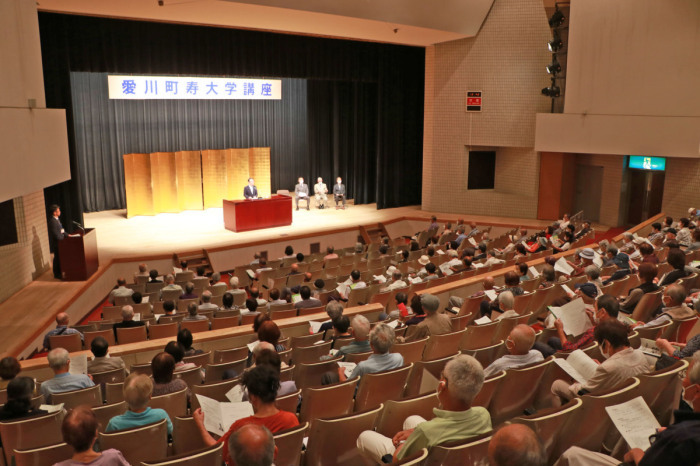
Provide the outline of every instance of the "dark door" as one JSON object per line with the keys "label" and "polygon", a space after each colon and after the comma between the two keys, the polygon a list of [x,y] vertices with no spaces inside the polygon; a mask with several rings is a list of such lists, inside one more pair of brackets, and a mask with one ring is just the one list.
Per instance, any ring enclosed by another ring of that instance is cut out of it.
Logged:
{"label": "dark door", "polygon": [[628,176],[628,207],[626,220],[627,224],[638,224],[644,221],[650,217],[661,212],[665,174],[663,171],[653,171],[630,169]]}

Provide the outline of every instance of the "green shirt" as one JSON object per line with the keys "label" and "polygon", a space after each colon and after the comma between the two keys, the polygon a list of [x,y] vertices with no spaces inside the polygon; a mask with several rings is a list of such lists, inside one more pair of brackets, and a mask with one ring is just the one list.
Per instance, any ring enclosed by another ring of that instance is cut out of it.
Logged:
{"label": "green shirt", "polygon": [[492,429],[490,414],[484,407],[473,407],[465,411],[448,411],[434,408],[435,419],[419,424],[405,442],[397,457],[398,461],[424,448],[430,448],[448,441],[461,440],[488,432]]}

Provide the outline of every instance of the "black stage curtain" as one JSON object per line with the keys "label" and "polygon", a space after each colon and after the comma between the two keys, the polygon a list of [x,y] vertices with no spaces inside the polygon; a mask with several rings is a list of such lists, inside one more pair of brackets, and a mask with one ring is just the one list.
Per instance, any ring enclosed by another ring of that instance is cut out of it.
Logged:
{"label": "black stage curtain", "polygon": [[[47,107],[66,108],[72,180],[45,190],[46,203],[60,202],[66,219],[80,220],[83,211],[100,205],[94,201],[102,196],[105,206],[120,204],[118,192],[124,187],[108,187],[102,195],[82,195],[108,181],[103,174],[105,170],[115,171],[115,161],[100,161],[101,170],[94,170],[94,179],[82,186],[86,177],[78,156],[72,92],[70,84],[72,72],[269,77],[307,79],[307,152],[294,159],[279,156],[279,167],[273,167],[273,189],[292,185],[298,175],[289,171],[303,169],[306,176],[316,176],[315,169],[331,183],[337,173],[347,181],[349,194],[360,202],[377,202],[379,208],[418,204],[421,195],[424,61],[424,48],[411,47],[218,28],[40,13],[39,18]],[[111,179],[119,178],[112,172]]]}

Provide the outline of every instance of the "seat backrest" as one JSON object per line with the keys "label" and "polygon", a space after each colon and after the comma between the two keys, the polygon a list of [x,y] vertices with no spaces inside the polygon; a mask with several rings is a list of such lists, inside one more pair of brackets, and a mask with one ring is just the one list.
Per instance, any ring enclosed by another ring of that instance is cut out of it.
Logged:
{"label": "seat backrest", "polygon": [[275,466],[298,466],[300,462],[304,437],[309,424],[305,422],[296,427],[277,432],[274,436],[274,442],[277,449],[277,454],[275,461]]}
{"label": "seat backrest", "polygon": [[123,392],[124,382],[119,382],[115,383],[105,383],[104,389],[105,393],[104,399],[107,404],[111,404],[119,402],[124,401],[124,396]]}
{"label": "seat backrest", "polygon": [[224,443],[217,443],[211,447],[165,458],[161,460],[145,461],[141,463],[144,466],[173,466],[177,465],[200,466],[206,466],[222,464],[222,459]]}
{"label": "seat backrest", "polygon": [[239,360],[247,357],[249,351],[247,346],[222,350],[218,349],[214,350],[213,358],[212,363],[216,364],[225,362],[229,362]]}
{"label": "seat backrest", "polygon": [[84,335],[84,344],[86,349],[90,349],[92,340],[99,336],[105,338],[110,346],[115,346],[116,342],[114,334],[113,329],[106,329],[104,330],[100,330],[85,332]]}
{"label": "seat backrest", "polygon": [[211,325],[211,329],[214,330],[239,326],[240,320],[240,316],[232,316],[230,317],[216,317],[212,319]]}
{"label": "seat backrest", "polygon": [[472,403],[473,406],[480,406],[488,409],[490,405],[494,395],[498,391],[506,376],[506,371],[501,371],[483,380],[485,381],[479,393],[475,397]]}
{"label": "seat backrest", "polygon": [[459,352],[459,344],[466,330],[461,330],[444,334],[430,336],[425,346],[422,358],[425,361],[440,359]]}
{"label": "seat backrest", "polygon": [[469,355],[478,360],[484,368],[488,367],[493,362],[507,351],[503,340],[501,340],[492,345],[481,348],[466,350],[462,350],[461,353]]}
{"label": "seat backrest", "polygon": [[487,460],[488,446],[491,439],[491,433],[488,433],[458,442],[452,442],[442,445],[438,445],[431,448],[425,461],[423,466],[456,465],[469,465],[484,464]]}
{"label": "seat backrest", "polygon": [[481,348],[489,346],[493,343],[494,336],[500,324],[500,321],[496,321],[481,325],[468,325],[460,343],[460,350],[464,350]]}
{"label": "seat backrest", "polygon": [[189,332],[195,333],[209,331],[209,319],[205,320],[183,320],[180,324],[180,329],[187,329],[191,331]]}
{"label": "seat backrest", "polygon": [[122,316],[121,312],[122,310],[122,306],[106,306],[102,308],[102,320],[121,320]]}
{"label": "seat backrest", "polygon": [[428,338],[422,339],[407,343],[397,343],[392,346],[391,351],[402,355],[404,360],[404,364],[415,363],[413,362],[421,361],[424,350],[428,340]]}
{"label": "seat backrest", "polygon": [[[207,448],[195,421],[192,417],[176,417],[171,419],[173,425],[172,440],[173,454],[179,455]],[[222,463],[215,463],[218,465]]]}
{"label": "seat backrest", "polygon": [[15,466],[31,466],[50,465],[58,463],[72,457],[73,453],[73,448],[65,443],[61,443],[52,445],[14,451]]}
{"label": "seat backrest", "polygon": [[242,374],[246,367],[247,362],[247,358],[239,360],[216,364],[210,364],[206,366],[205,377],[205,383],[209,383],[218,382],[224,380],[224,375],[228,375],[228,378],[236,377]]}
{"label": "seat backrest", "polygon": [[304,388],[302,392],[302,401],[299,414],[300,422],[308,422],[313,423],[314,419],[332,417],[344,415],[351,413],[353,408],[353,398],[358,381],[354,379],[329,385]]}
{"label": "seat backrest", "polygon": [[359,434],[366,430],[372,430],[383,407],[382,405],[375,409],[367,411],[329,419],[316,419],[309,430],[309,439],[305,456],[305,466],[319,466],[332,464],[340,466],[365,464],[357,447],[356,442]]}
{"label": "seat backrest", "polygon": [[115,402],[115,403],[91,407],[99,423],[98,428],[99,432],[104,432],[111,418],[115,416],[123,414],[127,411],[128,407],[127,403],[125,401]]}
{"label": "seat backrest", "polygon": [[559,458],[554,458],[550,456],[555,448],[560,432],[564,430],[567,425],[582,407],[582,402],[580,398],[575,398],[561,407],[544,410],[529,416],[517,417],[511,422],[527,425],[538,435],[544,446],[548,459],[548,464],[554,463]]}
{"label": "seat backrest", "polygon": [[292,336],[291,339],[289,348],[293,349],[299,347],[306,347],[314,345],[314,343],[323,339],[323,333],[317,333],[312,335]]}
{"label": "seat backrest", "polygon": [[659,290],[654,292],[645,293],[636,305],[631,317],[638,321],[648,322],[650,319],[654,310],[655,310],[663,303],[661,298],[663,290]]}
{"label": "seat backrest", "polygon": [[698,321],[698,316],[696,315],[688,318],[675,321],[677,324],[676,331],[672,334],[662,336],[670,341],[681,343],[686,343],[688,335]]}
{"label": "seat backrest", "polygon": [[321,356],[324,356],[329,354],[332,342],[325,342],[306,347],[292,347],[292,360],[294,364],[318,362]]}
{"label": "seat backrest", "polygon": [[667,321],[660,325],[656,326],[643,328],[639,327],[635,328],[635,330],[638,334],[640,338],[644,338],[652,340],[655,340],[660,337],[663,332],[668,328],[673,325],[673,321]]}
{"label": "seat backrest", "polygon": [[345,362],[351,362],[357,364],[368,359],[373,353],[374,352],[364,352],[362,353],[349,353],[345,355]]}
{"label": "seat backrest", "polygon": [[5,464],[12,465],[13,450],[26,450],[45,445],[50,445],[62,443],[61,427],[64,415],[64,410],[53,413],[27,419],[9,422],[0,422],[0,438],[2,438],[3,446],[2,450],[5,457]]}
{"label": "seat backrest", "polygon": [[51,349],[58,348],[63,348],[70,352],[82,351],[82,340],[80,334],[76,333],[65,335],[51,335],[49,338],[49,345]]}
{"label": "seat backrest", "polygon": [[151,325],[149,327],[149,331],[150,339],[171,338],[176,338],[178,331],[178,322],[172,322],[170,323],[166,323]]}
{"label": "seat backrest", "polygon": [[636,377],[640,380],[639,391],[661,425],[667,425],[670,421],[673,408],[678,405],[681,388],[681,381],[680,374],[688,368],[689,364],[687,360],[679,360],[674,364],[664,369],[647,374],[641,374]]}
{"label": "seat backrest", "polygon": [[402,398],[408,377],[414,364],[412,363],[393,370],[365,374],[361,377],[355,397],[355,411],[361,411],[375,407],[390,399],[398,399]]}
{"label": "seat backrest", "polygon": [[51,395],[51,400],[52,404],[57,404],[64,403],[66,409],[71,409],[79,405],[98,406],[102,405],[103,400],[100,385],[96,383],[96,385],[82,389],[53,393]]}
{"label": "seat backrest", "polygon": [[211,362],[211,350],[206,352],[184,357],[183,360],[184,363],[192,363],[201,366],[205,366]]}
{"label": "seat backrest", "polygon": [[145,324],[144,326],[140,326],[128,328],[116,328],[117,336],[117,340],[120,345],[130,343],[141,342],[146,341],[147,337],[147,332]]}
{"label": "seat backrest", "polygon": [[177,416],[186,416],[187,414],[188,388],[185,388],[181,390],[164,395],[156,396],[152,396],[150,403],[151,408],[157,408],[165,410],[171,419]]}
{"label": "seat backrest", "polygon": [[531,407],[538,392],[539,382],[552,362],[553,358],[550,357],[544,361],[517,368],[512,368],[506,371],[506,376],[494,394],[488,409],[491,414],[493,425],[497,425],[506,420],[520,414],[527,408]]}
{"label": "seat backrest", "polygon": [[191,407],[193,411],[200,406],[196,396],[198,394],[222,402],[230,401],[224,396],[236,385],[240,383],[240,378],[235,378],[233,379],[212,383],[194,385],[190,387],[192,393],[191,402]]}
{"label": "seat backrest", "polygon": [[321,384],[323,374],[327,372],[333,372],[337,373],[338,369],[337,363],[341,358],[334,358],[334,359],[312,363],[303,363],[294,365],[295,368],[293,378],[297,387],[302,389],[304,388],[317,386]]}
{"label": "seat backrest", "polygon": [[276,398],[275,403],[278,409],[289,412],[296,413],[299,404],[301,393],[300,389],[292,393],[282,396]]}
{"label": "seat backrest", "polygon": [[297,310],[295,309],[288,309],[286,310],[271,310],[270,313],[270,318],[273,320],[279,320],[294,317],[298,316],[297,315]]}
{"label": "seat backrest", "polygon": [[428,371],[434,377],[439,380],[440,374],[448,362],[455,357],[455,353],[444,358],[427,361],[417,361],[413,363],[412,369],[408,377],[404,394],[405,397],[412,397],[426,392],[427,391],[434,391],[435,386],[428,385],[423,389],[423,381],[424,371]]}
{"label": "seat backrest", "polygon": [[144,461],[155,459],[161,459],[167,456],[168,441],[166,420],[164,419],[157,422],[134,428],[108,432],[98,432],[99,443],[102,450],[113,448],[119,450],[130,465],[139,464]]}
{"label": "seat backrest", "polygon": [[318,306],[316,307],[304,308],[298,309],[298,315],[301,316],[314,314],[322,312],[324,312],[324,306]]}
{"label": "seat backrest", "polygon": [[190,387],[194,385],[202,383],[202,376],[200,367],[195,367],[190,369],[179,371],[174,372],[173,376],[176,378],[179,378],[185,381]]}
{"label": "seat backrest", "polygon": [[388,400],[384,403],[384,407],[377,423],[377,432],[390,438],[403,429],[403,423],[406,418],[411,415],[418,415],[429,421],[434,417],[433,409],[439,406],[439,401],[435,392],[425,394],[399,400]]}
{"label": "seat backrest", "polygon": [[599,450],[608,432],[614,427],[604,407],[619,404],[629,400],[637,396],[640,382],[638,378],[631,378],[619,387],[597,394],[588,394],[581,397],[582,406],[560,434],[551,456],[556,459],[567,449],[572,446],[578,446],[582,448],[593,450]]}

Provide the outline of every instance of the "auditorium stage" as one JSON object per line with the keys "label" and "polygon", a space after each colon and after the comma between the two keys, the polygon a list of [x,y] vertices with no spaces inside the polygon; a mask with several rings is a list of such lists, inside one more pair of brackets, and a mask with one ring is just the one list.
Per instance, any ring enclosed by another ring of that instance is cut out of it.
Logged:
{"label": "auditorium stage", "polygon": [[[414,219],[403,225],[408,235],[426,227],[432,213],[423,211],[417,206],[377,210],[376,204],[349,206],[346,210],[318,209],[293,211],[293,225],[249,232],[235,233],[224,228],[222,208],[214,208],[203,211],[187,211],[175,214],[164,214],[126,218],[126,210],[115,210],[85,214],[85,227],[96,229],[100,263],[98,271],[89,282],[62,282],[54,279],[50,270],[18,292],[0,305],[4,323],[0,328],[0,357],[8,354],[27,356],[36,342],[53,324],[55,314],[65,309],[70,314],[74,324],[102,301],[113,285],[113,278],[104,276],[105,270],[112,260],[170,255],[175,252],[232,247],[260,241],[278,241],[282,238],[303,235],[329,234],[335,230],[392,221],[403,218]],[[481,225],[523,225],[531,229],[544,227],[551,222],[525,219],[435,213],[440,222],[462,218],[467,222],[474,221]],[[129,271],[135,270],[135,266],[130,266]]]}

